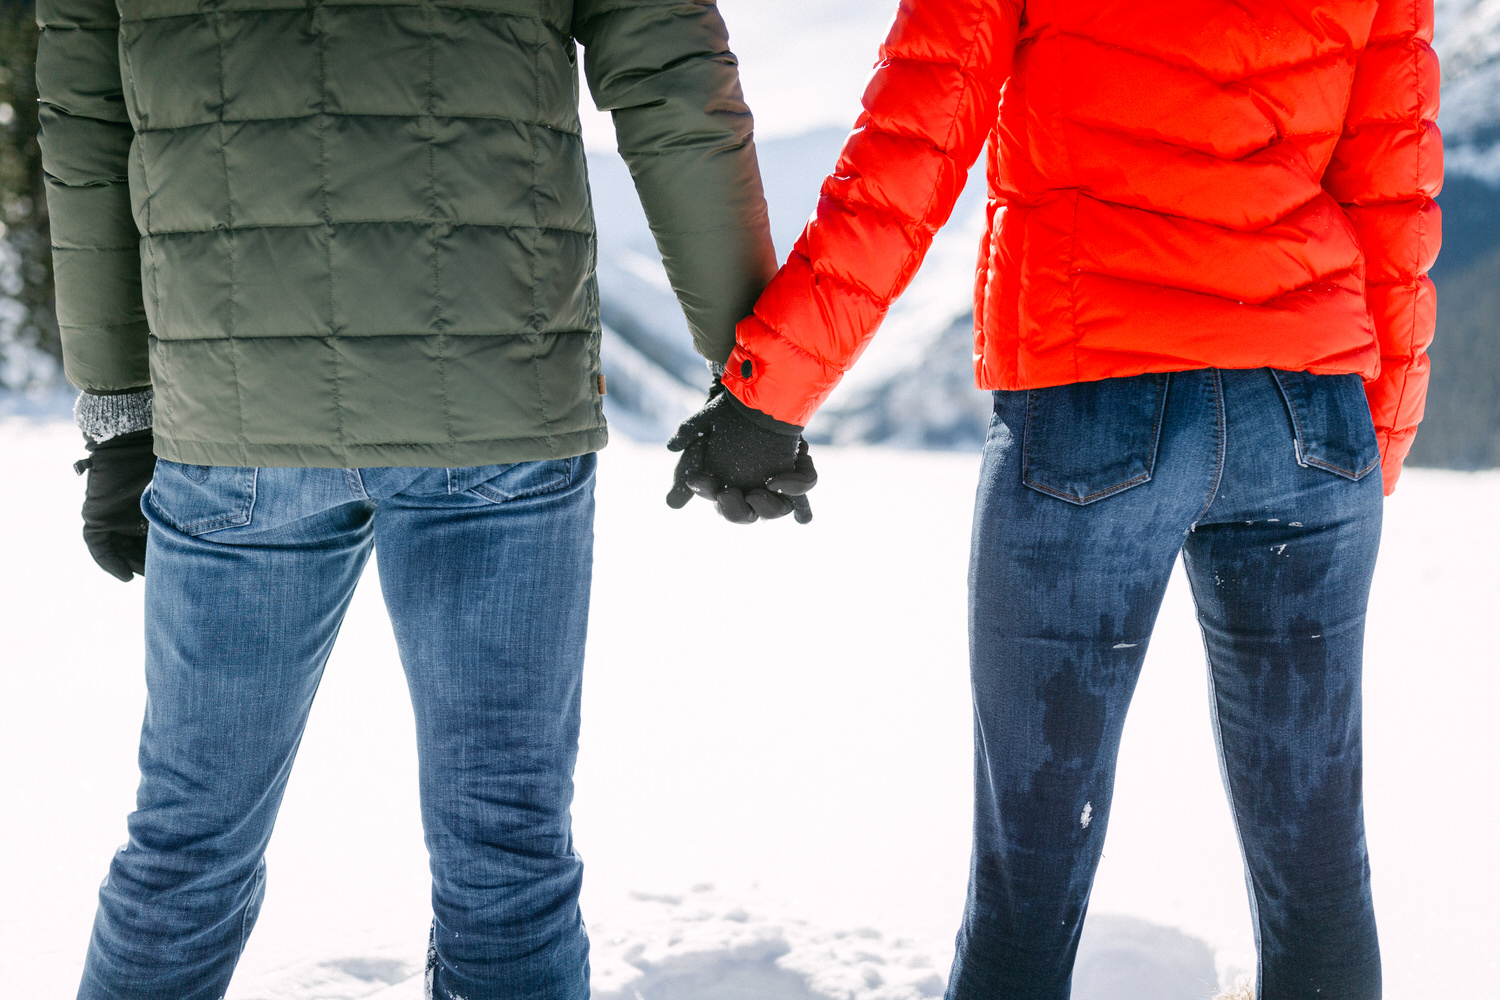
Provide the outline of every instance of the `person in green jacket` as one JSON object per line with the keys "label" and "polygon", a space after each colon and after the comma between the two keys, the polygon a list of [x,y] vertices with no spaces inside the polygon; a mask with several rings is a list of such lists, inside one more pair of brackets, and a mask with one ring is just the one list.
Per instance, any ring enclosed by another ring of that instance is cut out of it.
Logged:
{"label": "person in green jacket", "polygon": [[262,901],[266,845],[320,675],[358,578],[373,547],[414,704],[434,914],[426,974],[429,996],[542,1000],[587,997],[587,943],[577,903],[581,874],[569,825],[592,551],[594,453],[605,444],[594,228],[578,114],[578,43],[595,103],[612,112],[619,142],[700,353],[719,364],[775,264],[751,132],[725,27],[713,0],[287,0],[41,0],[38,83],[65,373],[83,392],[75,413],[90,450],[84,536],[99,564],[122,579],[145,576],[147,697],[137,808],[102,888],[80,998],[222,998]]}

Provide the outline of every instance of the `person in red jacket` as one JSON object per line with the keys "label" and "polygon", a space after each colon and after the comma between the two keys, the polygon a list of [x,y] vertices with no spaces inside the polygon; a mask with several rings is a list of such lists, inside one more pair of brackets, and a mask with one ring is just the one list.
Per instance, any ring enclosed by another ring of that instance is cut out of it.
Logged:
{"label": "person in red jacket", "polygon": [[975,514],[970,577],[971,662],[976,726],[976,815],[969,893],[948,998],[1063,1000],[1104,836],[1122,724],[1170,572],[1182,553],[1205,639],[1214,730],[1247,871],[1259,958],[1259,1000],[1370,1000],[1380,995],[1380,970],[1362,817],[1360,676],[1364,621],[1385,493],[1394,489],[1422,412],[1436,300],[1427,273],[1439,248],[1442,160],[1431,0],[902,0],[854,128],[794,251],[737,331],[737,345],[710,401],[671,442],[684,453],[669,504],[703,494],[733,521],[811,512],[803,495],[816,479],[798,435],[913,277],[987,143],[989,221],[976,272],[974,366],[979,387],[995,391]]}

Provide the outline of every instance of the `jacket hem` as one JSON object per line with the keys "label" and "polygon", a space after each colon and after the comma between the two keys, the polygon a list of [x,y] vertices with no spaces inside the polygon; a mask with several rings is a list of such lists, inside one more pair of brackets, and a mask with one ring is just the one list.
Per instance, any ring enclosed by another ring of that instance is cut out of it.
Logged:
{"label": "jacket hem", "polygon": [[154,451],[161,458],[182,464],[245,467],[354,468],[389,467],[454,468],[567,458],[598,451],[608,443],[607,428],[602,425],[578,431],[535,437],[458,442],[353,444],[349,443],[255,443],[197,441],[174,436],[157,428]]}

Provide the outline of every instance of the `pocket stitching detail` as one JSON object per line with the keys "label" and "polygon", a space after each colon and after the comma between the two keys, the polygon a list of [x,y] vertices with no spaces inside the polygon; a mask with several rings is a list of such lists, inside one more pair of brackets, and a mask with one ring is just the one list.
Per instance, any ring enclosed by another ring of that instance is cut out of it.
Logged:
{"label": "pocket stitching detail", "polygon": [[246,500],[240,508],[232,512],[184,524],[180,522],[156,500],[156,490],[150,490],[148,495],[152,507],[165,520],[182,533],[190,535],[198,535],[225,528],[244,526],[252,522],[258,482],[258,469],[252,467]]}
{"label": "pocket stitching detail", "polygon": [[1040,492],[1080,505],[1086,504],[1151,480],[1153,472],[1149,471],[1132,479],[1082,497],[1069,493],[1065,493],[1039,483],[1029,478],[1022,479],[1025,485]]}
{"label": "pocket stitching detail", "polygon": [[1361,480],[1380,465],[1380,456],[1378,447],[1372,461],[1357,472],[1323,459],[1305,456],[1303,449],[1303,442],[1306,437],[1297,407],[1291,401],[1290,392],[1281,377],[1282,370],[1274,369],[1269,369],[1293,427],[1294,435],[1294,450],[1296,462],[1300,467],[1321,469],[1355,482]]}
{"label": "pocket stitching detail", "polygon": [[1299,444],[1298,451],[1298,463],[1304,467],[1316,467],[1339,475],[1354,481],[1358,481],[1366,476],[1378,466],[1380,461],[1378,456],[1361,470],[1354,471],[1324,460],[1315,458],[1303,458]]}
{"label": "pocket stitching detail", "polygon": [[[1082,506],[1142,484],[1151,481],[1158,452],[1168,392],[1169,373],[1146,373],[1156,375],[1159,392],[1146,471],[1131,479],[1094,492],[1082,497],[1044,485],[1023,473],[1022,481],[1025,486],[1061,500]],[[1021,461],[1023,470],[1030,467],[1032,415],[1034,390],[1027,390],[1026,432],[1023,443]]]}
{"label": "pocket stitching detail", "polygon": [[546,482],[516,493],[508,494],[490,487],[487,482],[477,484],[466,491],[492,502],[501,503],[544,495],[560,491],[572,483],[577,464],[571,460],[552,460],[556,461],[569,461],[566,471],[560,469],[554,477]]}

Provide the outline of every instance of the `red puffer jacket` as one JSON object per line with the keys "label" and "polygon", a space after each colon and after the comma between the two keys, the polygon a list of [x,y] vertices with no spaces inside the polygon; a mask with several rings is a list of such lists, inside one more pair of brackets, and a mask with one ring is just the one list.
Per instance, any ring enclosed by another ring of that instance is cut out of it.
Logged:
{"label": "red puffer jacket", "polygon": [[1386,491],[1392,489],[1422,413],[1436,296],[1427,275],[1440,243],[1441,140],[1435,124],[1440,72],[1432,48],[1432,0],[903,0],[864,97],[864,109],[797,245],[738,332],[724,384],[745,403],[782,420],[803,425],[860,353],[892,302],[910,282],[988,138],[989,221],[976,279],[976,378],[981,389],[1034,388],[1148,372],[1261,367],[1363,375],[1381,445]]}

